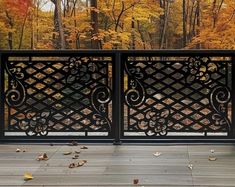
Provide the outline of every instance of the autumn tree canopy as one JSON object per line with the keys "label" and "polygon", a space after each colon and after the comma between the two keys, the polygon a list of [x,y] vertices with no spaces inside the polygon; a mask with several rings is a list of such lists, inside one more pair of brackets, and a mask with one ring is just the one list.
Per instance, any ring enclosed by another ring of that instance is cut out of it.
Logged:
{"label": "autumn tree canopy", "polygon": [[235,0],[0,0],[0,49],[101,49],[177,49],[182,48],[235,49]]}

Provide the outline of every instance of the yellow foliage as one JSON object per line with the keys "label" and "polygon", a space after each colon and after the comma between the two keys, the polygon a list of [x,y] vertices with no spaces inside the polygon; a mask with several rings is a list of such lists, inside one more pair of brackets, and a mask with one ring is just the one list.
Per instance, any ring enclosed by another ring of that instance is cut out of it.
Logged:
{"label": "yellow foliage", "polygon": [[[169,3],[169,11],[167,14],[167,5],[160,5],[160,1],[152,0],[97,0],[98,7],[87,7],[85,1],[77,1],[75,8],[72,1],[68,1],[68,5],[62,5],[61,14],[62,12],[62,23],[66,44],[66,48],[91,48],[91,40],[96,40],[101,44],[103,49],[130,49],[133,42],[136,49],[144,48],[158,48],[162,36],[164,19],[167,17],[166,30],[164,42],[166,48],[181,48],[183,35],[183,21],[186,25],[187,43],[187,48],[193,48],[197,47],[215,49],[235,49],[235,40],[234,36],[235,30],[235,0],[225,0],[221,7],[219,7],[221,0],[217,0],[215,7],[213,4],[214,0],[200,1],[200,14],[199,18],[196,17],[197,13],[198,0],[186,0],[186,6],[187,20],[183,20],[183,0],[165,1]],[[29,7],[26,16],[24,25],[24,16],[21,12],[17,11],[18,7],[10,7],[6,8],[5,4],[14,1],[0,0],[0,49],[9,48],[9,37],[12,36],[12,41],[13,49],[18,49],[23,29],[22,44],[22,49],[51,49],[55,48],[55,41],[61,34],[55,30],[54,24],[54,16],[53,7],[50,11],[44,8],[49,6],[51,1],[44,0],[36,1],[32,1],[33,4]],[[91,13],[97,13],[98,19],[98,29],[95,30],[91,22]],[[209,65],[208,67],[209,71],[214,71],[216,67]]]}

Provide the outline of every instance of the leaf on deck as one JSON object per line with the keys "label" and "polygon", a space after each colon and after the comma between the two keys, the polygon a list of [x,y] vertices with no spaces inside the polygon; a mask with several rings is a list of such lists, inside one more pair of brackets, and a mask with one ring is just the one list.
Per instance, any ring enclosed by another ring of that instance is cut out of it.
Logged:
{"label": "leaf on deck", "polygon": [[188,164],[188,167],[191,171],[193,168],[193,164]]}
{"label": "leaf on deck", "polygon": [[28,172],[24,173],[24,180],[26,181],[34,179],[33,178],[32,174]]}
{"label": "leaf on deck", "polygon": [[71,155],[73,153],[70,151],[68,152],[64,152],[63,155]]}
{"label": "leaf on deck", "polygon": [[216,161],[218,159],[214,156],[209,156],[208,159],[210,161]]}
{"label": "leaf on deck", "polygon": [[36,160],[41,161],[47,161],[49,159],[46,153],[45,153],[38,155],[38,156]]}
{"label": "leaf on deck", "polygon": [[22,151],[18,148],[17,147],[16,152],[20,152]]}
{"label": "leaf on deck", "polygon": [[134,185],[137,185],[139,183],[139,179],[134,179],[133,182]]}
{"label": "leaf on deck", "polygon": [[154,156],[158,157],[163,153],[159,152],[157,152],[153,154]]}
{"label": "leaf on deck", "polygon": [[85,146],[81,146],[80,149],[87,149],[89,148]]}
{"label": "leaf on deck", "polygon": [[78,159],[79,155],[75,154],[72,158],[73,159]]}

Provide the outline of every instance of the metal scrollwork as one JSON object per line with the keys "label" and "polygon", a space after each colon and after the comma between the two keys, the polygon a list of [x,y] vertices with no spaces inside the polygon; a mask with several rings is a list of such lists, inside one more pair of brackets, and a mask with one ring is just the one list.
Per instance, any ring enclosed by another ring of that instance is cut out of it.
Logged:
{"label": "metal scrollwork", "polygon": [[144,76],[143,72],[141,72],[141,67],[138,66],[130,68],[126,61],[125,65],[125,69],[127,73],[130,78],[130,80],[128,83],[128,88],[129,88],[125,93],[125,100],[128,106],[139,106],[144,102],[145,98],[145,92],[144,88],[140,82],[139,80],[143,78]]}
{"label": "metal scrollwork", "polygon": [[171,111],[167,109],[163,109],[161,112],[153,111],[151,109],[147,111],[145,115],[145,119],[143,120],[138,123],[138,128],[144,131],[147,136],[157,136],[155,135],[165,136],[167,135],[168,119],[170,112]]}
{"label": "metal scrollwork", "polygon": [[188,60],[188,71],[189,75],[186,78],[186,82],[190,84],[191,83],[195,81],[199,81],[202,83],[206,84],[210,82],[211,80],[211,73],[215,72],[218,70],[218,66],[215,63],[211,62],[210,58],[208,57],[190,57]]}
{"label": "metal scrollwork", "polygon": [[47,136],[49,130],[48,127],[48,119],[50,115],[50,111],[38,112],[31,111],[27,111],[25,117],[26,118],[19,123],[19,127],[23,130],[24,130],[27,136],[36,136],[38,135],[43,136]]}
{"label": "metal scrollwork", "polygon": [[231,124],[227,116],[227,112],[228,104],[231,98],[231,94],[228,88],[226,87],[219,86],[215,88],[211,91],[210,98],[211,105],[216,113],[212,115],[212,119],[215,123],[215,126],[227,126],[229,133],[231,130]]}
{"label": "metal scrollwork", "polygon": [[138,106],[142,104],[145,98],[144,90],[143,86],[138,82],[140,81],[135,80],[131,80],[129,85],[130,87],[130,89],[125,92],[125,99],[126,103],[130,106]]}
{"label": "metal scrollwork", "polygon": [[96,130],[101,129],[106,129],[109,131],[111,131],[111,123],[107,115],[108,105],[111,99],[111,91],[108,87],[104,86],[98,86],[100,87],[96,87],[92,92],[91,97],[92,105],[95,110],[97,113],[93,115],[93,120],[94,118]]}
{"label": "metal scrollwork", "polygon": [[[20,80],[24,78],[24,74],[21,67],[9,67],[7,62],[6,66],[6,70],[9,76],[9,87],[7,91],[6,92],[6,102],[9,106],[13,107],[17,107],[22,105],[25,100],[25,95],[26,95],[24,86],[23,85]],[[9,64],[12,65],[12,63]]]}
{"label": "metal scrollwork", "polygon": [[79,81],[87,83],[91,78],[91,73],[95,71],[97,69],[96,65],[92,62],[91,62],[90,58],[86,57],[70,57],[68,61],[66,66],[63,69],[68,75],[66,79],[66,83],[72,84],[73,83],[79,80]]}

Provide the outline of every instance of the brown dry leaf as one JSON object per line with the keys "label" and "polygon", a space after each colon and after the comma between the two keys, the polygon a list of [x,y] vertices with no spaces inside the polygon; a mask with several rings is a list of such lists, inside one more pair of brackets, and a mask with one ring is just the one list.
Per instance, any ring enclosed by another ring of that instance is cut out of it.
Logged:
{"label": "brown dry leaf", "polygon": [[18,148],[17,147],[16,152],[20,152],[21,150]]}
{"label": "brown dry leaf", "polygon": [[64,152],[63,155],[68,155],[72,154],[71,150],[70,152]]}
{"label": "brown dry leaf", "polygon": [[24,173],[24,180],[26,181],[34,179],[33,178],[32,174],[28,172]]}
{"label": "brown dry leaf", "polygon": [[78,151],[75,151],[76,154],[80,154],[82,152]]}
{"label": "brown dry leaf", "polygon": [[139,183],[139,179],[134,179],[133,182],[134,185],[137,185]]}
{"label": "brown dry leaf", "polygon": [[44,153],[39,155],[38,154],[37,160],[39,161],[43,161],[41,160],[46,161],[48,160],[48,157],[46,153]]}
{"label": "brown dry leaf", "polygon": [[83,166],[86,162],[87,164],[87,160],[82,160],[78,162],[77,167]]}
{"label": "brown dry leaf", "polygon": [[216,161],[218,159],[214,156],[209,156],[208,160],[211,161]]}
{"label": "brown dry leaf", "polygon": [[87,149],[89,148],[85,146],[81,146],[80,149]]}
{"label": "brown dry leaf", "polygon": [[78,159],[79,155],[78,156],[77,154],[73,156],[72,159]]}
{"label": "brown dry leaf", "polygon": [[69,166],[69,168],[75,168],[76,167],[75,163],[71,163]]}
{"label": "brown dry leaf", "polygon": [[155,152],[157,153],[152,154],[157,157],[161,155],[163,153],[159,152]]}

